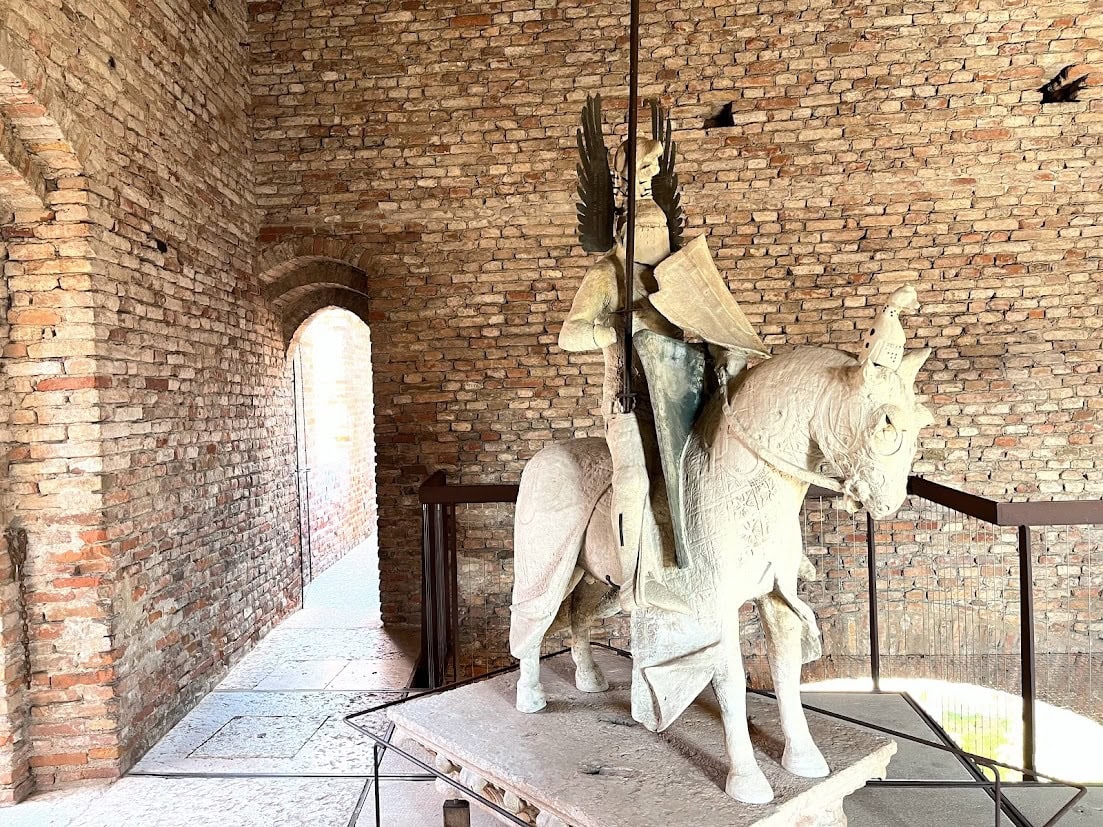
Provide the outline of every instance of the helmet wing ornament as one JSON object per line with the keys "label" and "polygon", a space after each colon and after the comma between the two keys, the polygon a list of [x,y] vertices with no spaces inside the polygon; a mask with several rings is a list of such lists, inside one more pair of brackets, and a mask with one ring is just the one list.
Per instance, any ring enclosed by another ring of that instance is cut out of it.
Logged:
{"label": "helmet wing ornament", "polygon": [[606,252],[614,246],[614,223],[615,217],[613,180],[602,129],[601,95],[588,96],[582,112],[582,124],[576,133],[579,155],[577,192],[579,200],[577,204],[578,236],[581,245],[586,252]]}
{"label": "helmet wing ornament", "polygon": [[657,99],[651,99],[650,104],[651,110],[653,138],[662,145],[663,150],[659,160],[660,168],[659,173],[652,180],[652,193],[654,201],[660,206],[667,218],[670,246],[672,252],[676,251],[684,245],[683,234],[685,226],[685,216],[681,202],[681,190],[675,169],[676,145],[672,138],[672,131],[669,113],[664,111]]}

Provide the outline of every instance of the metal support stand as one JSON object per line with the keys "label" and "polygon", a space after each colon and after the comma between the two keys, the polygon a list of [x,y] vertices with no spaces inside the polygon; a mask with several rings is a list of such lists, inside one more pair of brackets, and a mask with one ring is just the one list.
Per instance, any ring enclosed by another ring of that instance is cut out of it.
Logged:
{"label": "metal support stand", "polygon": [[1018,528],[1020,586],[1020,626],[1023,739],[1023,765],[1025,769],[1024,778],[1031,781],[1035,778],[1036,762],[1036,686],[1035,663],[1035,634],[1031,527],[1023,525]]}
{"label": "metal support stand", "polygon": [[443,806],[443,827],[470,827],[471,823],[470,810],[470,805],[466,800],[454,799],[445,802]]}
{"label": "metal support stand", "polygon": [[867,511],[866,516],[867,544],[867,565],[869,617],[870,666],[874,692],[881,692],[880,682],[881,672],[880,668],[879,625],[876,573],[876,522]]}
{"label": "metal support stand", "polygon": [[375,821],[376,827],[381,827],[382,823],[381,818],[380,775],[379,771],[381,760],[381,745],[378,741],[373,744],[373,788],[375,807]]}

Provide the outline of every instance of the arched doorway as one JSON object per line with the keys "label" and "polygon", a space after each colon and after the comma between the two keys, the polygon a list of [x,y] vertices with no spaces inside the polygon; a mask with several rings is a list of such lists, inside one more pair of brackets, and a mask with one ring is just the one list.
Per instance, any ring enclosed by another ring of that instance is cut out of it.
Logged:
{"label": "arched doorway", "polygon": [[[279,248],[260,258],[259,278],[263,293],[277,315],[287,349],[287,369],[295,419],[296,439],[297,549],[302,577],[304,606],[312,611],[353,612],[361,623],[367,613],[377,625],[379,616],[379,579],[375,500],[376,482],[372,369],[366,272],[338,255],[348,251],[336,243],[306,250]],[[318,579],[337,565],[342,569],[324,580]],[[272,255],[287,253],[288,257],[274,264]],[[350,551],[354,557],[341,564]]]}
{"label": "arched doorway", "polygon": [[[359,317],[346,310],[331,306],[311,314],[294,335],[289,351],[294,388],[299,544],[305,608],[347,610],[370,615],[379,621],[379,578],[375,492],[375,452],[370,330]],[[342,569],[339,577],[330,571],[335,567]]]}

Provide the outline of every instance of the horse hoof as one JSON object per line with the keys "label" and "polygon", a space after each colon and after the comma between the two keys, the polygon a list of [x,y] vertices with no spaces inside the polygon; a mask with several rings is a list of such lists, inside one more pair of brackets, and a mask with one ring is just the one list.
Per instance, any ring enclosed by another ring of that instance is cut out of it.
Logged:
{"label": "horse hoof", "polygon": [[830,772],[828,765],[818,748],[813,745],[800,750],[792,750],[786,747],[782,761],[782,766],[791,773],[800,777],[809,778],[822,778],[828,776]]}
{"label": "horse hoof", "polygon": [[774,797],[773,791],[764,774],[760,770],[753,773],[744,775],[737,775],[729,773],[725,788],[727,795],[743,803],[750,804],[766,804],[772,801]]}
{"label": "horse hoof", "polygon": [[607,691],[609,687],[608,681],[602,673],[595,669],[586,671],[580,670],[576,670],[575,679],[576,688],[580,691],[588,693],[599,693]]}
{"label": "horse hoof", "polygon": [[523,713],[536,713],[546,707],[547,701],[543,688],[539,684],[535,687],[529,688],[518,686],[516,702],[516,708]]}

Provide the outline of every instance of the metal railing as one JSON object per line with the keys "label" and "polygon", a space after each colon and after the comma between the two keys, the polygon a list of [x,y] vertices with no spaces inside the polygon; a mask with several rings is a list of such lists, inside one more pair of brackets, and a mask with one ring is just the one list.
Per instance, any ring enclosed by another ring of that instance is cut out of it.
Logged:
{"label": "metal railing", "polygon": [[459,570],[457,555],[456,506],[490,503],[516,503],[519,485],[449,485],[443,471],[436,471],[418,489],[422,515],[422,612],[421,651],[414,685],[436,688],[445,685],[450,667],[454,681],[458,678]]}
{"label": "metal railing", "polygon": [[[841,541],[852,545],[844,565],[826,573],[850,584],[863,561],[866,569],[864,607],[847,607],[858,620],[868,611],[863,637],[868,638],[868,661],[862,669],[879,692],[883,678],[900,675],[945,675],[946,663],[960,663],[972,657],[970,669],[977,673],[982,659],[1002,674],[984,682],[1003,689],[1009,675],[1019,678],[1014,688],[1022,701],[1022,765],[1028,780],[1036,769],[1038,687],[1035,600],[1035,562],[1047,555],[1034,544],[1037,529],[1103,525],[1103,502],[1097,500],[1058,502],[998,502],[918,477],[909,478],[910,505],[900,512],[914,515],[901,523],[901,516],[877,523],[866,513],[843,525],[837,521],[830,531],[822,525],[805,525],[806,546],[822,546],[821,560],[829,559]],[[420,686],[436,688],[460,679],[461,613],[466,610],[460,592],[462,562],[458,557],[457,507],[516,503],[518,485],[453,485],[438,471],[423,483],[419,495],[422,511],[422,651],[417,679]],[[906,611],[902,595],[878,587],[879,568],[888,571],[882,562],[896,554],[895,537],[908,533],[907,541],[917,543],[915,554],[931,558],[931,569],[922,583],[915,577],[909,589],[928,609],[942,607],[942,615],[926,620],[926,636],[948,635],[946,647],[959,646],[963,652],[911,653],[896,642],[901,624],[892,620]],[[1000,615],[1001,624],[1017,621],[1015,633],[986,632],[999,640],[993,650],[981,653],[966,637],[977,634],[984,621],[966,619],[951,631],[939,628],[949,614],[954,624],[963,611]],[[1094,627],[1090,551],[1081,569],[1087,581],[1086,641],[1088,677],[1093,676],[1093,637],[1103,631]],[[1001,526],[1015,531],[1014,559],[1004,560],[1000,553]],[[829,501],[838,496],[824,489],[811,489],[806,504]],[[944,549],[923,547],[927,535],[940,535]],[[1002,567],[998,589],[990,585],[993,560]],[[825,582],[820,601],[827,605],[836,599]],[[947,580],[960,580],[952,597],[947,597]],[[1017,652],[1003,651],[1013,646],[1017,636]],[[882,612],[891,612],[887,627]],[[488,669],[501,664],[487,659]],[[953,549],[960,562],[949,559]],[[497,619],[508,628],[508,617]],[[934,508],[937,518],[924,514]],[[508,588],[504,580],[494,586]]]}

